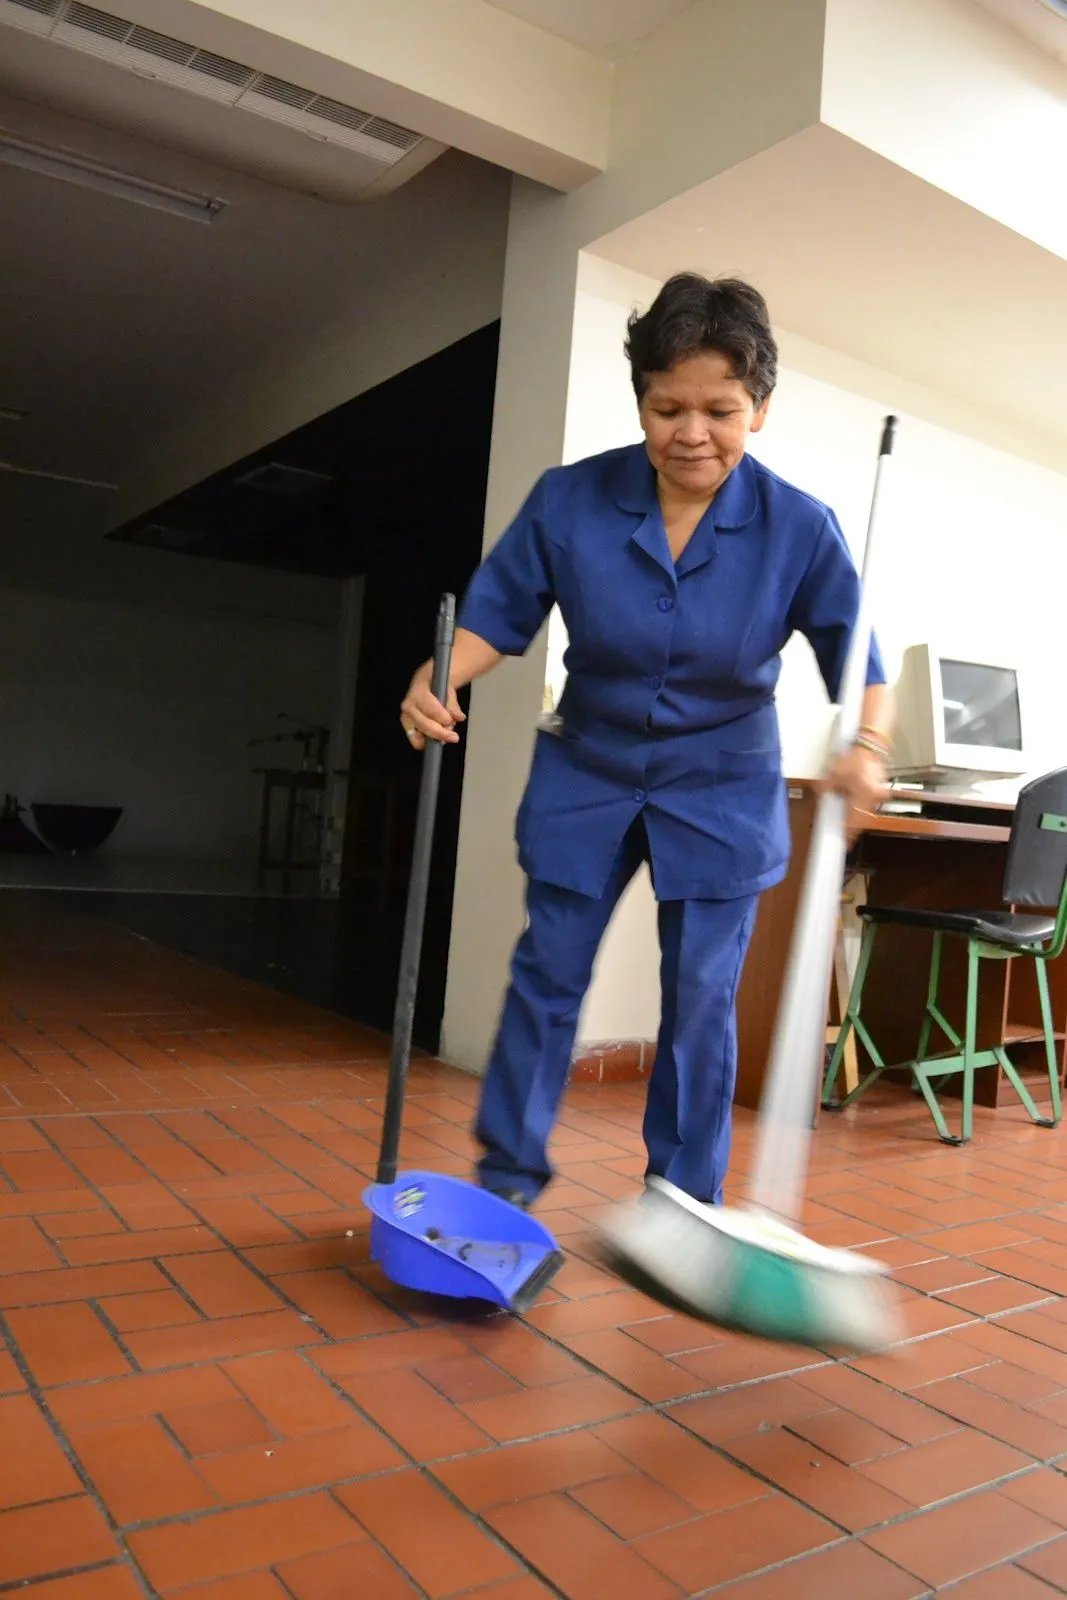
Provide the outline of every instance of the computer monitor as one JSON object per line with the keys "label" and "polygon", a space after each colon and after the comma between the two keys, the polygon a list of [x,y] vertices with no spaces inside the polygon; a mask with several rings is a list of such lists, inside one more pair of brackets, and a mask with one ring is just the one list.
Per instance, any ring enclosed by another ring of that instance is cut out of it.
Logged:
{"label": "computer monitor", "polygon": [[922,644],[906,649],[896,691],[896,723],[892,771],[894,778],[937,787],[1022,776],[1028,771],[1024,743],[1024,725],[1018,674],[1014,667],[969,659]]}

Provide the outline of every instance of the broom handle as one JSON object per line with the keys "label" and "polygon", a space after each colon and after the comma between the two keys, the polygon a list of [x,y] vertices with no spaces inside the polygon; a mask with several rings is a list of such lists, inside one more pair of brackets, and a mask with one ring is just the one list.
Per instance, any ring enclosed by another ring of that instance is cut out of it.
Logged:
{"label": "broom handle", "polygon": [[[812,1108],[816,1103],[825,1050],[826,1011],[847,849],[848,801],[837,793],[825,792],[819,798],[761,1102],[750,1200],[753,1205],[795,1222],[802,1203],[810,1147]],[[860,602],[839,693],[839,706],[831,748],[832,759],[849,747],[857,734],[865,688],[872,632],[870,599],[876,558],[878,510],[885,472],[892,453],[897,419],[888,416],[883,429],[864,552]]]}
{"label": "broom handle", "polygon": [[[392,1038],[387,1095],[377,1175],[378,1183],[389,1184],[395,1182],[402,1120],[410,1057],[429,883],[438,794],[444,746],[436,740],[428,740],[423,757],[414,842],[406,910]],[[441,599],[437,619],[431,691],[441,704],[447,705],[455,627],[456,597],[447,593]]]}

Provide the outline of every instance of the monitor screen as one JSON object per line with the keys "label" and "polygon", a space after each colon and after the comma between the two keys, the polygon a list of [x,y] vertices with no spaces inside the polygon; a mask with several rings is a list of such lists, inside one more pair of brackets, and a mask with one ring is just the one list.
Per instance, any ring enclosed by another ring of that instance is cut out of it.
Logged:
{"label": "monitor screen", "polygon": [[949,744],[1015,751],[1022,751],[1022,732],[1017,678],[1015,670],[941,658],[940,665],[945,739]]}

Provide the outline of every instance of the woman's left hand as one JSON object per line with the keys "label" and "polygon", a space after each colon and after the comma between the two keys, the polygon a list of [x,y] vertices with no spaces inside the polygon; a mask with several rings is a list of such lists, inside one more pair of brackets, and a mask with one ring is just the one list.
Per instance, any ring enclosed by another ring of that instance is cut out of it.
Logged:
{"label": "woman's left hand", "polygon": [[854,746],[836,759],[825,776],[824,786],[845,796],[854,810],[867,815],[876,812],[888,796],[886,764],[874,753],[861,746]]}

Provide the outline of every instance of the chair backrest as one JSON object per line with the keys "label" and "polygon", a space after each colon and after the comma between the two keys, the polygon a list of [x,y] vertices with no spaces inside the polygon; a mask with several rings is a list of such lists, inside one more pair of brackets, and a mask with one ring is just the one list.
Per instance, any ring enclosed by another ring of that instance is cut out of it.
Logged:
{"label": "chair backrest", "polygon": [[1013,821],[1002,898],[1009,904],[1046,909],[1059,906],[1067,887],[1067,768],[1061,768],[1029,783],[1020,791]]}

